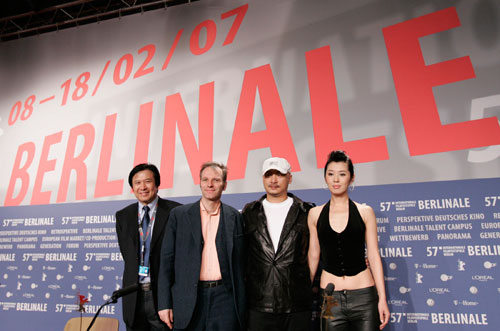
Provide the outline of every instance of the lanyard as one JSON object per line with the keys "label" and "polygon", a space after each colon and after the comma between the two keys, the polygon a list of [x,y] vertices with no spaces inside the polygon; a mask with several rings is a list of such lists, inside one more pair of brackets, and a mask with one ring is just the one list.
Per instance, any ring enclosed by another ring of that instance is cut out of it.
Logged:
{"label": "lanyard", "polygon": [[[143,219],[139,224],[138,228],[141,244],[140,265],[144,265],[145,252],[145,248],[146,242],[148,239],[152,231],[152,227],[156,216],[156,212],[157,204],[153,206],[152,211],[152,216],[150,219],[150,221],[146,231],[146,232],[145,236],[142,229],[142,223],[144,220],[144,214]],[[138,219],[142,219],[140,217],[140,213],[138,213]]]}

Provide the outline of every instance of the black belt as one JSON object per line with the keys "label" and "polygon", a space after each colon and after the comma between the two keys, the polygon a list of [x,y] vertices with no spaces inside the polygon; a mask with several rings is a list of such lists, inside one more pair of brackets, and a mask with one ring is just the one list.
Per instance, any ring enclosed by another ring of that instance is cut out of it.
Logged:
{"label": "black belt", "polygon": [[141,290],[147,292],[145,291],[150,291],[152,290],[151,283],[142,283],[141,282],[140,287]]}
{"label": "black belt", "polygon": [[220,280],[212,281],[199,281],[199,287],[204,288],[209,288],[218,286],[223,284],[223,282],[221,278]]}

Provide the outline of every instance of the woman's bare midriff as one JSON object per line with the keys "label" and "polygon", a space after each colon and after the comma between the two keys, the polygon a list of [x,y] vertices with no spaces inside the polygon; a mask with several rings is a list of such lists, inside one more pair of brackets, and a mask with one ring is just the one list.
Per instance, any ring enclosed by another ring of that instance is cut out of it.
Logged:
{"label": "woman's bare midriff", "polygon": [[370,287],[374,285],[374,281],[370,270],[368,268],[353,276],[336,276],[324,270],[322,271],[320,283],[320,287],[324,289],[329,283],[333,283],[335,286],[334,291],[345,290],[352,290]]}

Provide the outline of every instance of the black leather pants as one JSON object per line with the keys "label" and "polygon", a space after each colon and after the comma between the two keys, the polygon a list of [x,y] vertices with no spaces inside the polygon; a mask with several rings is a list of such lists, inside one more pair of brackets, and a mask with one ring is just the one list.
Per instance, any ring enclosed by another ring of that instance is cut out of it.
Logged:
{"label": "black leather pants", "polygon": [[375,286],[353,290],[334,291],[332,295],[326,297],[322,288],[321,293],[324,299],[321,316],[321,331],[372,331],[379,330],[380,321],[378,311],[378,296]]}

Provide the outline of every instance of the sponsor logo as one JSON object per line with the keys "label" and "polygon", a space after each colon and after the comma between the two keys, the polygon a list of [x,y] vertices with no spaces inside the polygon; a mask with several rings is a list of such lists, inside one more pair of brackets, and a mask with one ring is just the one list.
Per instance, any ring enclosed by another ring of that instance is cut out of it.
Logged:
{"label": "sponsor logo", "polygon": [[494,263],[489,261],[485,261],[483,265],[485,269],[490,269],[497,266],[497,263]]}
{"label": "sponsor logo", "polygon": [[407,287],[401,286],[399,289],[399,291],[401,294],[405,294],[411,291],[411,288],[407,288]]}
{"label": "sponsor logo", "polygon": [[458,260],[458,271],[465,271],[465,267],[466,263],[463,261],[459,259]]}
{"label": "sponsor logo", "polygon": [[422,263],[422,268],[427,269],[434,269],[438,267],[438,265],[433,264],[429,264],[425,263],[423,265]]}
{"label": "sponsor logo", "polygon": [[403,306],[408,304],[409,303],[405,300],[396,300],[392,299],[394,300],[388,300],[388,304],[395,306]]}
{"label": "sponsor logo", "polygon": [[416,269],[420,268],[427,269],[435,269],[439,266],[435,264],[430,264],[424,263],[422,264],[414,264],[415,268]]}
{"label": "sponsor logo", "polygon": [[441,281],[445,282],[449,280],[453,279],[453,276],[445,274],[441,274],[440,278],[441,280]]}
{"label": "sponsor logo", "polygon": [[427,299],[426,303],[429,307],[433,307],[435,304],[435,300],[431,298]]}
{"label": "sponsor logo", "polygon": [[488,275],[473,275],[472,278],[472,280],[484,282],[492,280],[494,280],[494,278],[492,276]]}
{"label": "sponsor logo", "polygon": [[469,292],[472,294],[477,294],[478,292],[478,291],[477,287],[473,286],[472,285],[469,289]]}
{"label": "sponsor logo", "polygon": [[453,300],[453,304],[456,306],[462,305],[463,306],[475,306],[479,305],[479,302],[474,301],[462,300],[455,300],[457,299]]}
{"label": "sponsor logo", "polygon": [[78,275],[74,276],[74,279],[81,281],[85,280],[88,278],[85,276],[81,275]]}
{"label": "sponsor logo", "polygon": [[431,293],[440,294],[450,293],[450,290],[447,288],[429,288],[429,292]]}
{"label": "sponsor logo", "polygon": [[56,267],[52,266],[43,266],[43,268],[41,269],[51,271],[56,270]]}

